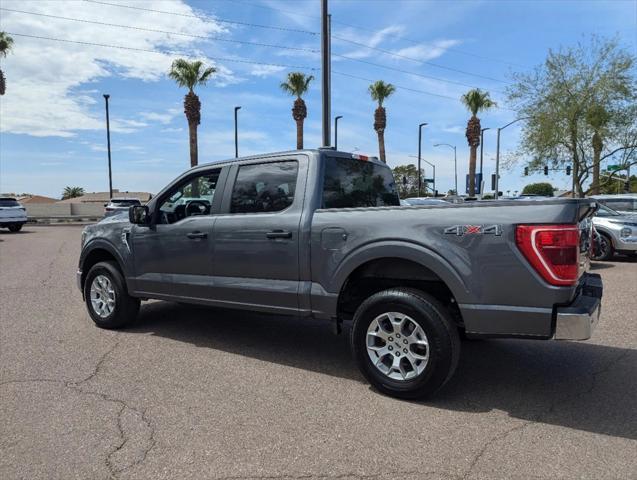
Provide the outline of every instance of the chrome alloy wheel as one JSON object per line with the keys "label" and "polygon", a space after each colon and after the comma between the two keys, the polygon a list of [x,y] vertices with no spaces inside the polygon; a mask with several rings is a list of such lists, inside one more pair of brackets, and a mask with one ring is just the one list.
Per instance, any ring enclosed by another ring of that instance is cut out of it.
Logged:
{"label": "chrome alloy wheel", "polygon": [[429,347],[428,340],[423,329],[409,316],[396,312],[387,312],[376,317],[370,324],[367,330],[367,354],[377,369],[388,377],[395,380],[409,380],[415,378],[424,371],[429,359]]}
{"label": "chrome alloy wheel", "polygon": [[90,298],[93,309],[97,315],[99,315],[102,319],[108,317],[115,310],[115,293],[110,279],[104,275],[97,275],[92,282],[90,290]]}

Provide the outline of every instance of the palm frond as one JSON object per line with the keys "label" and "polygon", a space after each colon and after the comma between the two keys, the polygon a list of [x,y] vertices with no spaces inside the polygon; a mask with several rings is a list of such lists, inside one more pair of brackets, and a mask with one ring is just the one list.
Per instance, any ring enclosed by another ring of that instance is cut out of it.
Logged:
{"label": "palm frond", "polygon": [[204,66],[203,62],[198,60],[190,62],[183,59],[176,59],[173,63],[170,71],[168,75],[181,87],[185,87],[192,91],[196,85],[205,85],[212,74],[217,70],[213,67],[206,68],[202,73],[201,71]]}
{"label": "palm frond", "polygon": [[488,92],[477,89],[472,89],[461,97],[462,102],[472,114],[475,117],[480,111],[484,111],[497,106],[497,103],[490,98],[490,94]]}
{"label": "palm frond", "polygon": [[301,72],[289,72],[285,81],[281,83],[280,88],[285,92],[300,99],[309,89],[310,82],[314,80],[314,76],[305,74]]}
{"label": "palm frond", "polygon": [[13,38],[6,34],[6,32],[0,32],[0,56],[5,57],[6,57],[9,52],[12,48],[14,42]]}
{"label": "palm frond", "polygon": [[378,80],[369,86],[368,89],[372,99],[375,101],[377,101],[379,106],[382,107],[385,99],[386,99],[394,93],[396,89],[394,85],[390,83],[386,83],[382,80]]}

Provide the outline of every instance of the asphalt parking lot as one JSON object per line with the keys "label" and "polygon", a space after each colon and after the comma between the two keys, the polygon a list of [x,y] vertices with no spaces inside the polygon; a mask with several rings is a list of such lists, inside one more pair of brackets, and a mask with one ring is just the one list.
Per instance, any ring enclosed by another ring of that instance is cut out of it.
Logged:
{"label": "asphalt parking lot", "polygon": [[74,282],[81,232],[80,227],[26,227],[19,235],[0,230],[0,478],[7,479],[354,479],[637,478],[637,260],[622,259],[593,266],[605,282],[602,319],[592,339],[586,342],[551,342],[516,340],[464,342],[460,365],[454,379],[434,400],[408,403],[383,396],[366,385],[350,357],[347,335],[334,336],[328,325],[312,321],[188,307],[166,302],[145,303],[135,327],[119,332],[98,330],[90,321]]}

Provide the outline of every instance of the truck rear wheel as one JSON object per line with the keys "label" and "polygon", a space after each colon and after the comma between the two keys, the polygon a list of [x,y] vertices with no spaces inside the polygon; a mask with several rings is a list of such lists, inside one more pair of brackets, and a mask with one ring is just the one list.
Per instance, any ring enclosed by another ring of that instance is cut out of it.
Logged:
{"label": "truck rear wheel", "polygon": [[434,297],[418,290],[406,288],[396,288],[377,293],[363,302],[355,313],[351,337],[351,346],[356,361],[363,375],[379,391],[395,397],[409,399],[424,397],[435,393],[451,378],[457,366],[460,352],[460,341],[457,328],[447,310]]}
{"label": "truck rear wheel", "polygon": [[110,260],[95,264],[89,271],[84,284],[84,297],[90,317],[98,327],[106,329],[114,329],[121,328],[133,322],[137,316],[140,305],[140,300],[129,295],[127,291],[125,281],[116,264]]}

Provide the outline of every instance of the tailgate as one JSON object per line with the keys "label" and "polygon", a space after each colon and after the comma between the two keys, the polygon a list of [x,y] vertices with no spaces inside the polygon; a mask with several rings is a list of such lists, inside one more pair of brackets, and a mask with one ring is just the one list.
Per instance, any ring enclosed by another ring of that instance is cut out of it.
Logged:
{"label": "tailgate", "polygon": [[6,207],[0,206],[0,219],[24,219],[26,216],[26,211],[24,207],[18,206],[14,206]]}

